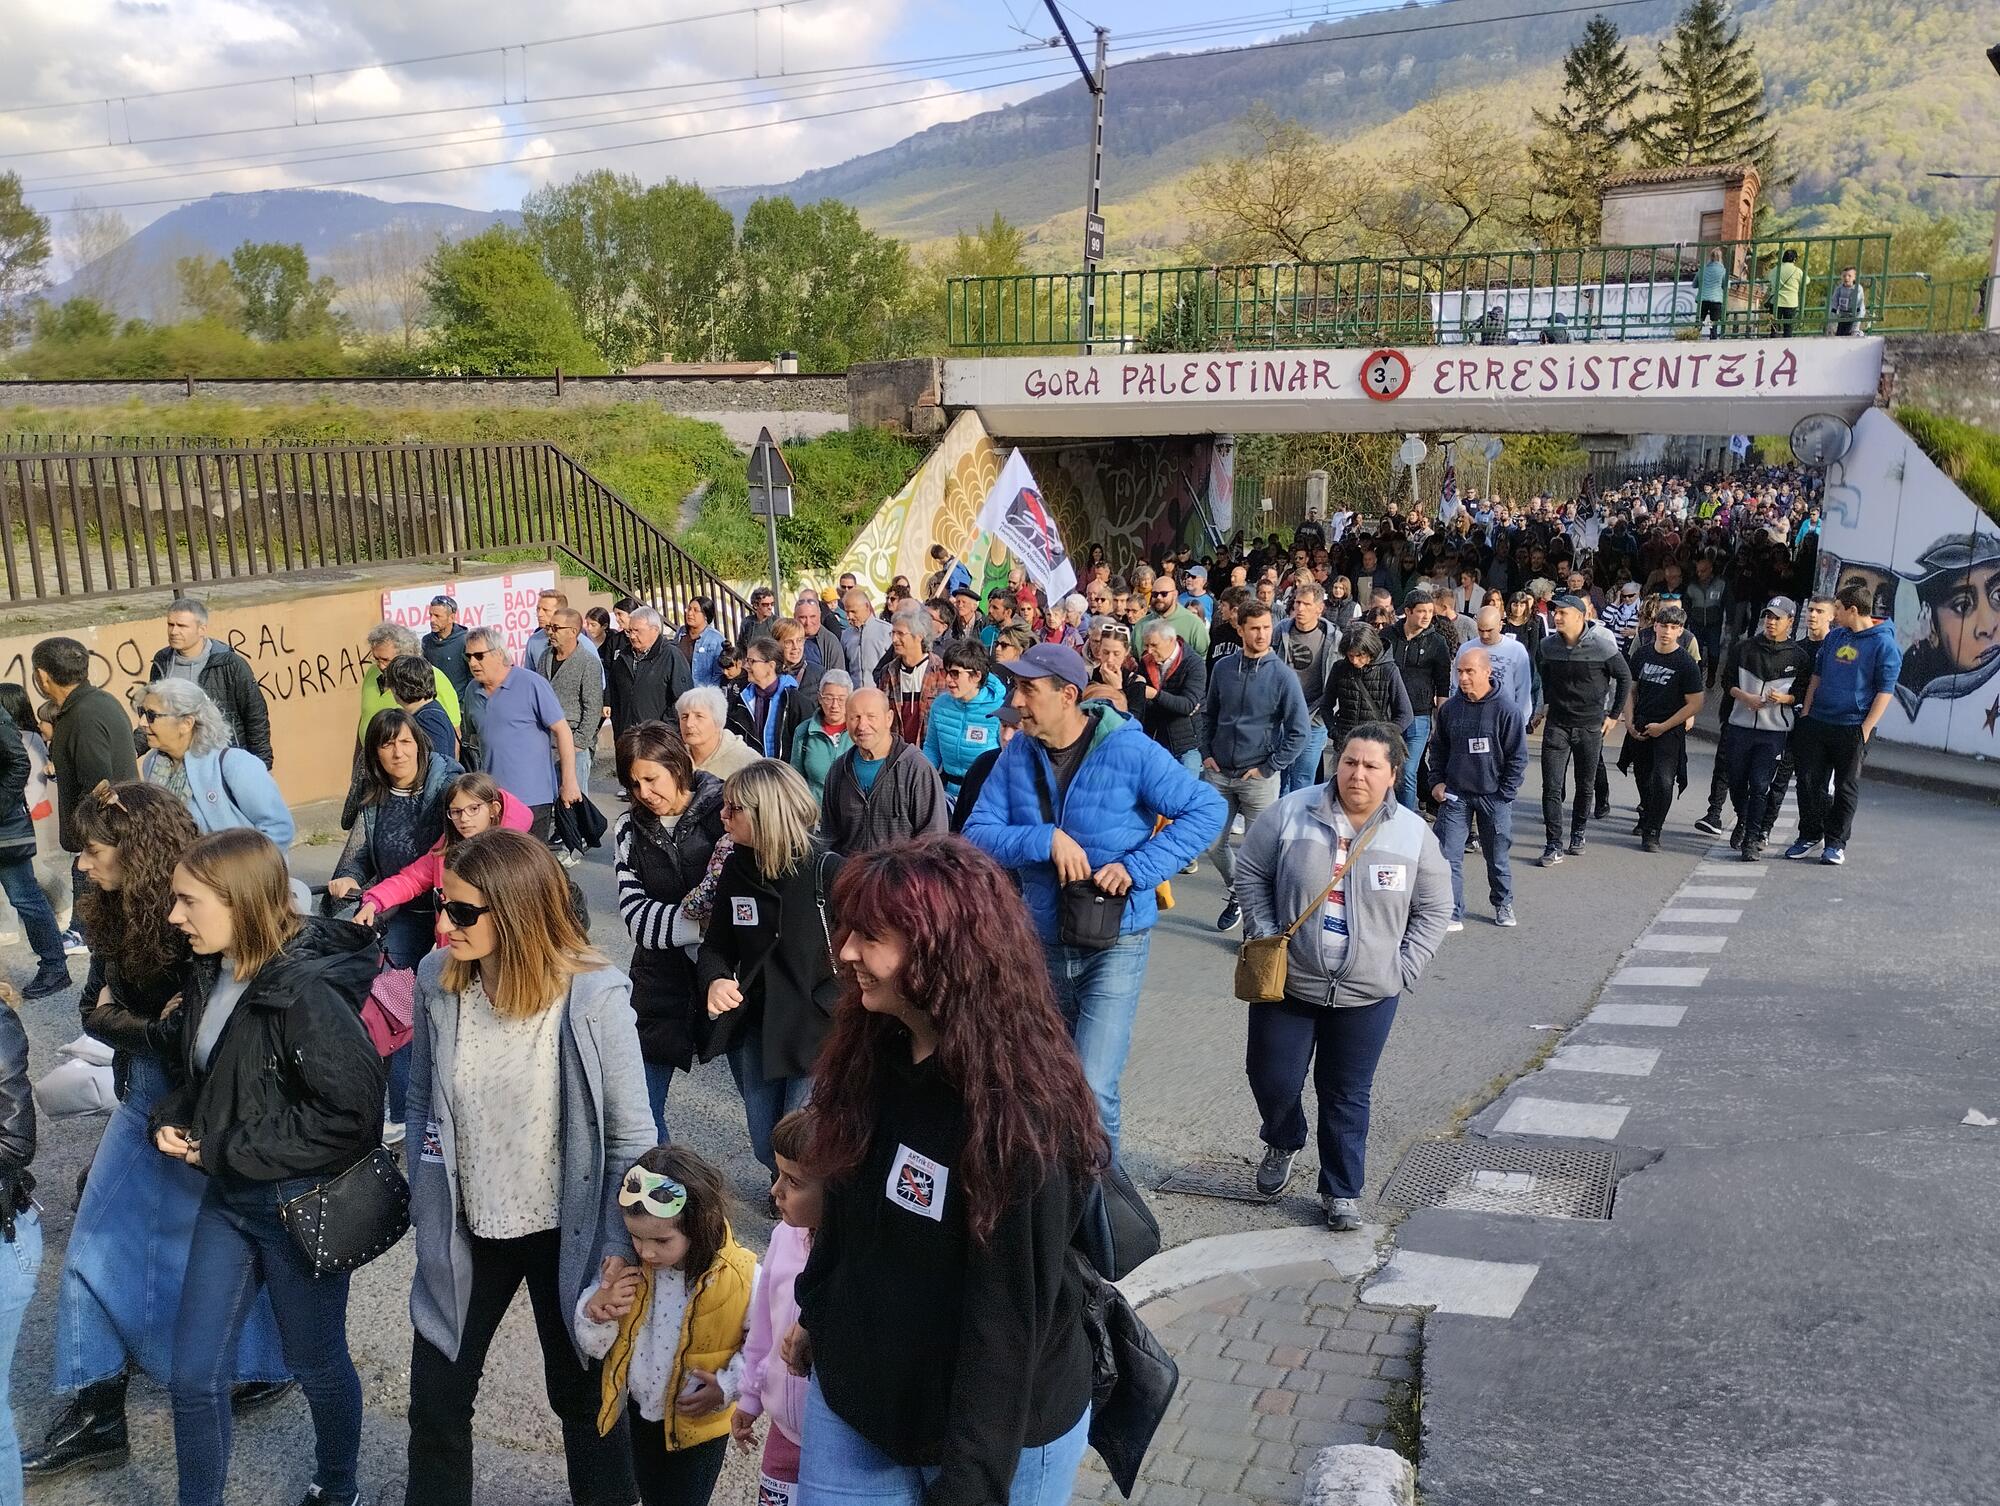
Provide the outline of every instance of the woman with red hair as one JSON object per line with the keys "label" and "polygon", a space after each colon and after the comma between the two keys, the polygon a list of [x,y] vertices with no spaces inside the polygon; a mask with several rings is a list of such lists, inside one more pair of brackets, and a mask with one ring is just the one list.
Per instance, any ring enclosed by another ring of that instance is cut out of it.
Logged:
{"label": "woman with red hair", "polygon": [[1081,1282],[1066,1258],[1092,1188],[1110,1158],[1095,1103],[1041,967],[1020,965],[1038,946],[1023,905],[1001,868],[967,841],[940,835],[853,856],[833,887],[842,997],[813,1075],[814,1159],[829,1177],[823,1219],[796,1290],[814,1374],[806,1405],[802,1497],[913,1506],[924,1500],[1008,1501],[1014,1506],[1067,1503],[1087,1439],[1092,1370],[1084,1331]]}

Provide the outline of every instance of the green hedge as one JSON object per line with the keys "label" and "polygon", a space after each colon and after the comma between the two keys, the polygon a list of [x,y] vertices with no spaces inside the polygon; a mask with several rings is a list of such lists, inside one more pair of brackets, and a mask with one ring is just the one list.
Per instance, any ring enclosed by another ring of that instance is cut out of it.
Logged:
{"label": "green hedge", "polygon": [[1942,415],[1906,405],[1895,410],[1895,418],[1921,450],[1991,518],[2000,523],[2000,434]]}

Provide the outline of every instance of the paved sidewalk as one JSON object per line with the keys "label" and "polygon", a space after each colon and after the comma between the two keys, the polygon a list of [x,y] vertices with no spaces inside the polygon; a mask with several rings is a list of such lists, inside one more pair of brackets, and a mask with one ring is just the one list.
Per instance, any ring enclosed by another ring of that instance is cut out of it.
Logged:
{"label": "paved sidewalk", "polygon": [[[1395,1448],[1399,1428],[1411,1435],[1422,1316],[1409,1310],[1358,1303],[1357,1284],[1323,1261],[1216,1276],[1139,1307],[1140,1315],[1181,1366],[1181,1388],[1144,1464],[1133,1502],[1140,1506],[1297,1506],[1307,1473],[1319,1449],[1339,1443],[1375,1443]],[[1092,1452],[1079,1476],[1075,1502],[1118,1501],[1117,1489]]]}

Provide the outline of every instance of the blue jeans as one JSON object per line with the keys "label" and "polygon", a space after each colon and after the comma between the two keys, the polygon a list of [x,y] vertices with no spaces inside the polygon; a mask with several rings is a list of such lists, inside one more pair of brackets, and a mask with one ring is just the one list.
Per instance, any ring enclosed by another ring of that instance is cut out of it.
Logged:
{"label": "blue jeans", "polygon": [[[921,1506],[930,1484],[942,1473],[939,1468],[898,1465],[839,1417],[828,1405],[815,1378],[807,1392],[804,1421],[805,1444],[800,1461],[798,1506],[831,1506],[835,1503],[866,1503],[870,1506]],[[1044,1446],[1022,1448],[1007,1499],[1007,1506],[1067,1506],[1088,1439],[1090,1411],[1088,1404],[1070,1431]]]}
{"label": "blue jeans", "polygon": [[386,1118],[392,1122],[402,1124],[411,1068],[412,1043],[407,1042],[387,1057]]}
{"label": "blue jeans", "polygon": [[12,1242],[0,1247],[0,1506],[21,1506],[24,1486],[19,1445],[11,1402],[11,1368],[24,1314],[34,1294],[44,1251],[39,1215],[30,1208],[15,1215],[15,1236]]}
{"label": "blue jeans", "polygon": [[35,877],[32,856],[25,853],[0,860],[0,887],[19,916],[26,939],[43,967],[53,967],[66,964],[61,931],[50,903]]}
{"label": "blue jeans", "polygon": [[278,1218],[279,1204],[312,1189],[316,1179],[300,1178],[280,1182],[225,1185],[211,1180],[196,1221],[176,1328],[171,1390],[179,1481],[179,1506],[222,1506],[229,1462],[232,1426],[230,1395],[239,1337],[258,1294],[268,1287],[286,1363],[298,1379],[310,1406],[316,1437],[315,1486],[336,1502],[356,1494],[362,1410],[361,1388],[346,1342],[349,1275],[315,1276]]}
{"label": "blue jeans", "polygon": [[1115,1154],[1120,1134],[1120,1081],[1130,1045],[1133,1025],[1147,963],[1151,934],[1149,930],[1123,934],[1111,948],[1099,952],[1047,942],[1044,951],[1058,1006],[1074,1040],[1088,1082],[1097,1100],[1101,1121]]}
{"label": "blue jeans", "polygon": [[1397,787],[1397,803],[1412,811],[1418,810],[1418,789],[1424,753],[1431,735],[1432,715],[1416,715],[1404,735],[1407,749],[1407,758],[1400,775]]}
{"label": "blue jeans", "polygon": [[784,1115],[804,1106],[810,1096],[812,1080],[809,1076],[769,1079],[765,1077],[760,1029],[753,1024],[742,1040],[727,1053],[730,1068],[744,1103],[748,1131],[755,1158],[776,1178],[775,1158],[771,1148],[771,1131]]}
{"label": "blue jeans", "polygon": [[1328,728],[1317,721],[1309,721],[1306,745],[1299,758],[1281,773],[1280,797],[1322,782],[1320,778],[1320,764],[1328,742]]}
{"label": "blue jeans", "polygon": [[1439,810],[1433,831],[1451,868],[1455,919],[1462,919],[1464,911],[1463,861],[1469,829],[1476,828],[1487,868],[1490,901],[1496,908],[1512,902],[1510,855],[1513,801],[1503,801],[1494,796],[1448,795]]}
{"label": "blue jeans", "polygon": [[646,1061],[642,1063],[647,1087],[648,1099],[656,1129],[658,1143],[664,1145],[670,1143],[665,1110],[670,1085],[676,1070],[673,1066]]}
{"label": "blue jeans", "polygon": [[1303,1148],[1308,1136],[1301,1094],[1308,1066],[1312,1067],[1318,1110],[1319,1193],[1338,1198],[1358,1198],[1365,1183],[1365,1155],[1373,1077],[1395,1016],[1398,995],[1368,1005],[1336,1008],[1291,999],[1249,1005],[1246,1071],[1261,1117],[1260,1136],[1267,1145],[1291,1152]]}

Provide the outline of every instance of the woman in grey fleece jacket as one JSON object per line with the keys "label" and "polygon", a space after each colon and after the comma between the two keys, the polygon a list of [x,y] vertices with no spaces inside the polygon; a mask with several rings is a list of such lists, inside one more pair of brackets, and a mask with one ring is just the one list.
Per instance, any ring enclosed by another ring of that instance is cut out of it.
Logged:
{"label": "woman in grey fleece jacket", "polygon": [[[1238,856],[1236,887],[1246,938],[1277,936],[1300,920],[1288,946],[1285,998],[1248,1005],[1247,1074],[1260,1111],[1265,1152],[1256,1177],[1259,1191],[1274,1198],[1285,1188],[1307,1131],[1301,1096],[1307,1066],[1313,1066],[1318,1108],[1319,1192],[1329,1228],[1358,1230],[1372,1080],[1402,993],[1412,990],[1445,935],[1452,911],[1451,871],[1433,834],[1417,814],[1396,804],[1393,793],[1407,751],[1399,733],[1383,723],[1365,723],[1351,730],[1337,755],[1334,780],[1283,797],[1251,825]],[[1337,853],[1345,850],[1352,865],[1329,899]]]}

